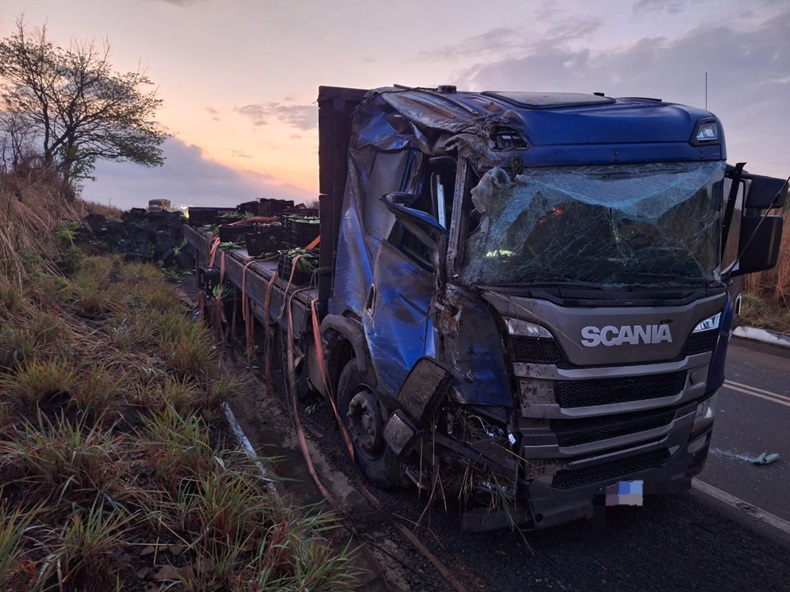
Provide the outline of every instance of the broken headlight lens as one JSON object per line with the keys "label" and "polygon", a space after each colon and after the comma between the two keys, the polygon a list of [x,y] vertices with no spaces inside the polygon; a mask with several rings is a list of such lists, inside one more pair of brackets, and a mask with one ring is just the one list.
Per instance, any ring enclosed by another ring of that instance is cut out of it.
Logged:
{"label": "broken headlight lens", "polygon": [[553,336],[549,330],[540,325],[519,319],[508,317],[506,317],[505,320],[509,334],[511,335],[553,339]]}
{"label": "broken headlight lens", "polygon": [[537,379],[519,378],[520,397],[521,407],[525,408],[532,404],[556,404],[556,400],[554,390],[554,381]]}
{"label": "broken headlight lens", "polygon": [[714,329],[718,329],[720,324],[722,313],[720,312],[704,320],[697,324],[691,333],[697,333]]}
{"label": "broken headlight lens", "polygon": [[696,434],[710,426],[713,423],[715,410],[717,407],[717,394],[716,394],[703,401],[698,404],[692,429],[692,434]]}

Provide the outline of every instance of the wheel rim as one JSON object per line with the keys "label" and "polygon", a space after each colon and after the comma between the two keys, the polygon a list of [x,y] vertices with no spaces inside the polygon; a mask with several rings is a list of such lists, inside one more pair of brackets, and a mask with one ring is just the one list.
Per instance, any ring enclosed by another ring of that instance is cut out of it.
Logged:
{"label": "wheel rim", "polygon": [[375,458],[381,455],[383,447],[382,427],[383,423],[379,404],[374,394],[365,389],[356,393],[350,400],[347,415],[347,424],[352,440],[360,452],[370,458]]}

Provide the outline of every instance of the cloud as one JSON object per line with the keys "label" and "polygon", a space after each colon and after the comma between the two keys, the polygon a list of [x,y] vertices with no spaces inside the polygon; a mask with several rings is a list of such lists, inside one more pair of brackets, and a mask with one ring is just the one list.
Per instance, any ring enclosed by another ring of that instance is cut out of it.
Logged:
{"label": "cloud", "polygon": [[280,183],[274,176],[248,171],[239,171],[207,159],[200,147],[187,144],[175,138],[165,141],[164,150],[167,159],[163,167],[147,168],[127,163],[99,162],[95,171],[97,182],[86,182],[82,197],[87,200],[105,204],[111,201],[112,205],[126,209],[133,207],[145,207],[150,199],[161,198],[170,199],[173,204],[186,204],[208,206],[231,206],[259,197],[290,199],[301,203],[315,198],[314,194],[292,185]]}
{"label": "cloud", "polygon": [[212,120],[220,123],[221,119],[219,116],[219,111],[212,107],[208,106],[204,108],[211,116],[212,114]]}
{"label": "cloud", "polygon": [[180,6],[191,6],[200,3],[204,2],[204,0],[148,0],[151,1],[163,2],[165,3]]}
{"label": "cloud", "polygon": [[314,105],[293,105],[275,102],[251,104],[235,108],[236,112],[252,120],[254,126],[267,125],[271,118],[295,128],[306,131],[317,127],[317,110]]}
{"label": "cloud", "polygon": [[510,56],[540,53],[559,45],[564,46],[575,41],[587,39],[602,26],[601,19],[594,17],[579,16],[551,8],[540,8],[535,13],[529,24],[515,28],[501,27],[467,38],[457,43],[440,47],[418,54],[418,59],[449,60],[462,58],[466,60],[473,58],[485,60]]}
{"label": "cloud", "polygon": [[[643,14],[654,12],[666,12],[670,14],[677,14],[684,11],[690,2],[690,0],[638,0],[633,8],[634,13]],[[703,0],[692,0],[698,3]]]}
{"label": "cloud", "polygon": [[458,43],[444,46],[428,51],[420,52],[419,57],[423,59],[430,59],[441,60],[461,57],[469,55],[479,55],[483,53],[490,53],[524,46],[524,34],[517,29],[502,27],[484,33],[467,38]]}
{"label": "cloud", "polygon": [[675,38],[644,38],[612,50],[602,51],[543,43],[543,49],[518,56],[482,61],[459,72],[456,78],[459,87],[477,89],[602,92],[612,96],[650,96],[703,107],[705,103],[705,75],[708,74],[708,107],[722,119],[727,135],[731,160],[749,160],[765,166],[764,174],[787,176],[789,165],[776,154],[790,133],[790,118],[785,116],[790,99],[790,83],[787,66],[790,62],[790,7],[783,7],[769,19],[738,22],[738,28],[727,26],[701,26]]}

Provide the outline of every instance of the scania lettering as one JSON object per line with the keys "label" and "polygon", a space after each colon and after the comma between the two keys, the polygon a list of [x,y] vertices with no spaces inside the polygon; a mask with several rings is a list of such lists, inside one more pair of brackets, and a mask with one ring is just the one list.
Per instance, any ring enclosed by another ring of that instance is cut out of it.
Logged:
{"label": "scania lettering", "polygon": [[581,332],[583,338],[581,342],[585,347],[595,347],[600,345],[609,346],[617,346],[625,344],[636,345],[640,343],[647,344],[655,344],[664,342],[671,343],[672,339],[669,326],[663,323],[662,325],[634,326],[623,326],[619,328],[612,326],[607,326],[600,328],[592,326],[584,327]]}
{"label": "scania lettering", "polygon": [[[541,528],[592,515],[598,500],[621,481],[642,481],[645,494],[683,490],[704,467],[713,426],[715,393],[722,386],[727,346],[738,306],[734,278],[775,266],[782,232],[781,209],[788,191],[785,180],[750,174],[743,164],[728,165],[722,123],[709,111],[654,99],[609,97],[598,93],[465,92],[446,86],[437,88],[319,89],[320,253],[311,286],[295,288],[287,277],[275,277],[276,263],[252,260],[243,248],[220,252],[209,270],[210,230],[191,229],[188,239],[199,248],[203,279],[222,269],[250,305],[243,308],[268,327],[278,327],[281,347],[292,355],[293,387],[299,396],[332,399],[355,448],[354,458],[362,474],[380,487],[420,486],[458,507],[464,528],[476,530],[519,524]],[[212,285],[205,280],[203,288],[210,301]]]}

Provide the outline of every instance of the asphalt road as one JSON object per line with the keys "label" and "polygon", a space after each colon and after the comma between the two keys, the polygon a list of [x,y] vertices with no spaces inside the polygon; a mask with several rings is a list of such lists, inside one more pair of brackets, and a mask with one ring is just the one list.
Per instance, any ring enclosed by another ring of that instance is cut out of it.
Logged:
{"label": "asphalt road", "polygon": [[[732,340],[728,354],[725,386],[720,390],[710,455],[706,466],[699,479],[790,522],[790,348],[786,350],[743,340]],[[750,461],[764,452],[780,454],[780,460],[768,465],[755,465]]]}

